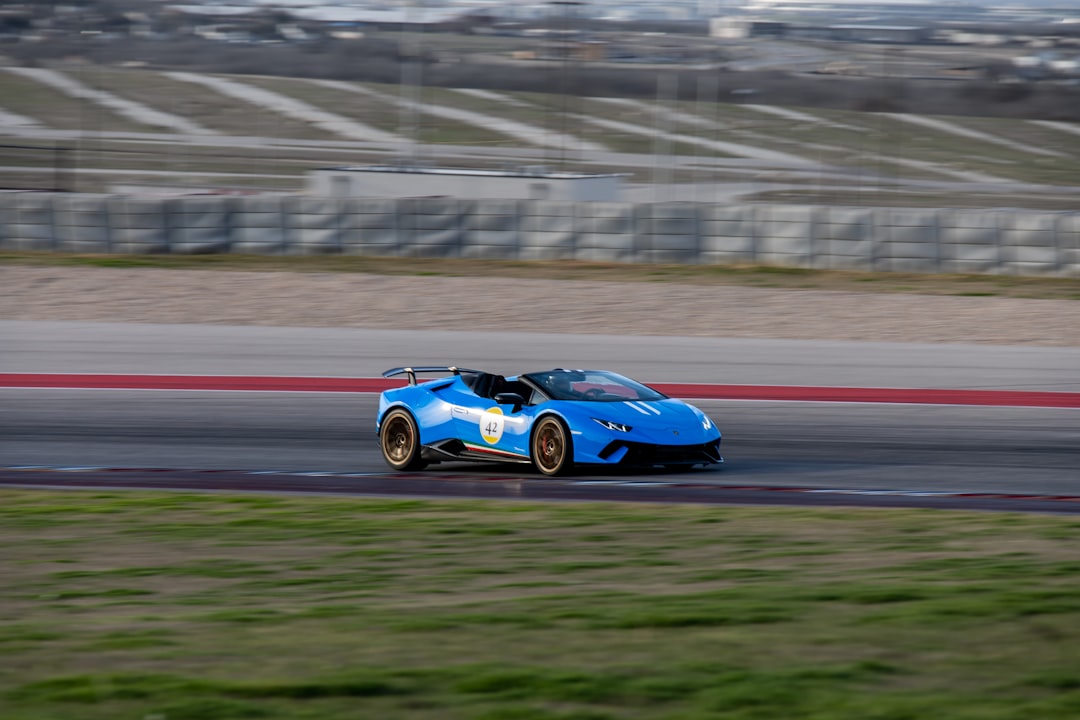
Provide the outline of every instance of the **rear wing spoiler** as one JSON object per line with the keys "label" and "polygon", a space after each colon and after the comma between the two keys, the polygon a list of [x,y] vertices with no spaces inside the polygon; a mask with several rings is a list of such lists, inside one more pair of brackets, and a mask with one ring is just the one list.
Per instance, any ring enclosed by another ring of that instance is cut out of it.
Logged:
{"label": "rear wing spoiler", "polygon": [[480,373],[481,371],[453,366],[425,366],[421,367],[403,367],[393,368],[382,373],[383,378],[393,377],[398,375],[407,374],[409,385],[416,385],[416,375],[419,373],[451,373],[458,376],[462,373]]}

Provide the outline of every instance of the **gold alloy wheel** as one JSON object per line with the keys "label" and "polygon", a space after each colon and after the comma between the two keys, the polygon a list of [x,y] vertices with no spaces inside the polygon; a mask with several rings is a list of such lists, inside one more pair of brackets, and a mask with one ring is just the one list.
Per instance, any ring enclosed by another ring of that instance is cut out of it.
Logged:
{"label": "gold alloy wheel", "polygon": [[384,458],[390,466],[398,470],[409,469],[417,469],[423,465],[419,460],[418,435],[414,419],[404,410],[395,410],[390,413],[384,422],[381,432],[381,445]]}
{"label": "gold alloy wheel", "polygon": [[568,464],[567,459],[567,439],[565,429],[560,421],[552,417],[548,417],[541,420],[535,432],[533,440],[533,458],[538,470],[547,475],[555,475],[564,470]]}

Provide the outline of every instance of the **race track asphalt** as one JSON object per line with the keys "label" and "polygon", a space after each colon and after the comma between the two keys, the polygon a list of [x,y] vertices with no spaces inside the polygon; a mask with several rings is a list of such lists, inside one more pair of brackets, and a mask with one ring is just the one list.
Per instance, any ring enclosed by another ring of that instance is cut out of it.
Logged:
{"label": "race track asphalt", "polygon": [[[582,472],[573,482],[602,484],[619,479],[677,485],[688,483],[726,488],[765,487],[881,492],[1026,495],[1080,497],[1080,412],[1068,409],[959,407],[954,406],[707,401],[698,402],[724,431],[724,468],[657,474],[638,472],[628,476]],[[44,466],[63,469],[68,478],[79,468],[130,468],[228,471],[272,474],[327,473],[303,478],[302,489],[312,492],[334,491],[346,475],[390,475],[381,458],[373,430],[376,396],[357,394],[8,389],[0,391],[0,456],[3,466]],[[428,479],[511,478],[533,484],[551,483],[527,466],[450,464],[433,467],[422,474]],[[32,477],[24,471],[6,482],[22,482]],[[793,494],[792,503],[806,500]]]}
{"label": "race track asphalt", "polygon": [[[935,498],[951,496],[948,507],[985,506],[985,495],[1003,496],[994,508],[1080,512],[1080,409],[852,403],[697,401],[724,432],[725,467],[684,473],[582,474],[569,481],[550,481],[524,466],[439,465],[410,478],[386,472],[373,431],[376,396],[356,393],[231,392],[9,388],[0,390],[0,477],[5,484],[66,484],[77,478],[103,486],[185,486],[167,479],[190,478],[187,486],[318,492],[460,494],[467,484],[476,495],[557,496],[620,500],[629,491],[639,499],[703,501],[679,495],[679,487],[713,488],[712,502],[736,501],[737,492],[782,494],[784,503],[893,504],[937,506]],[[485,337],[444,337],[436,352],[465,359],[415,357],[432,334],[266,328],[144,327],[57,323],[0,323],[9,341],[0,352],[0,372],[238,372],[364,375],[397,363],[457,361],[506,372],[528,357],[530,365],[592,365],[606,354],[625,371],[652,380],[851,385],[852,376],[874,386],[1021,389],[1076,391],[1080,382],[1076,350],[836,343],[733,342],[704,338],[637,338],[606,346],[580,336],[528,337],[502,350],[490,364],[480,363]],[[170,473],[111,473],[84,468],[156,468]],[[1025,507],[1022,495],[1057,499],[1040,508]],[[11,470],[41,465],[54,471]]]}

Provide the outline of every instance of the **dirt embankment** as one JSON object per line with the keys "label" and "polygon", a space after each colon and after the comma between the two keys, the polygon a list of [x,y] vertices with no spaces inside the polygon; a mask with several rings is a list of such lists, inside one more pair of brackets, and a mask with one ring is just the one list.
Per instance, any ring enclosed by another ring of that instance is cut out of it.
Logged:
{"label": "dirt embankment", "polygon": [[352,273],[316,273],[0,266],[0,317],[11,320],[50,320],[422,329],[505,330],[535,332],[697,336],[1059,346],[1080,346],[1080,301],[969,297],[690,285],[667,282],[595,282],[543,279],[393,276]]}

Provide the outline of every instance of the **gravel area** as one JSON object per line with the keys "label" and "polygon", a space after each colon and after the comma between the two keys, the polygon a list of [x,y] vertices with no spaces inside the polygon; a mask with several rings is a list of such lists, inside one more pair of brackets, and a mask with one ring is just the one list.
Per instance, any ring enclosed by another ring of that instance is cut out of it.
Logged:
{"label": "gravel area", "polygon": [[1080,301],[865,293],[810,290],[778,290],[732,286],[695,286],[672,283],[583,282],[566,280],[273,272],[0,266],[0,317],[11,320],[46,320],[423,329],[471,329],[543,332],[697,336],[1056,346],[1080,346]]}

